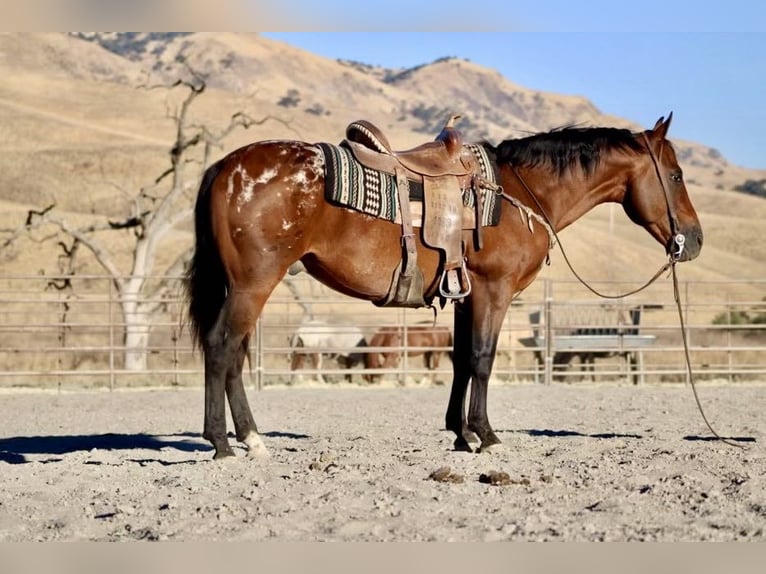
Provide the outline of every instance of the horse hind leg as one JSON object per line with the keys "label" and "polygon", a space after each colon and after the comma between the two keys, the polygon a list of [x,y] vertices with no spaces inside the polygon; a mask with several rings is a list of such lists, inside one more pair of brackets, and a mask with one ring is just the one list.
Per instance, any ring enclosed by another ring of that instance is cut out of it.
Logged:
{"label": "horse hind leg", "polygon": [[225,397],[227,381],[230,375],[230,371],[236,364],[237,349],[242,339],[238,341],[229,335],[226,323],[226,311],[227,305],[224,305],[214,326],[206,336],[203,345],[205,369],[205,404],[203,437],[212,443],[215,450],[214,459],[229,457],[234,455],[227,438]]}
{"label": "horse hind leg", "polygon": [[238,350],[236,361],[227,374],[226,387],[226,392],[233,421],[235,427],[236,439],[246,445],[248,449],[248,455],[253,457],[266,458],[270,456],[258,432],[246,394],[242,377],[242,372],[248,348],[248,337],[245,337]]}
{"label": "horse hind leg", "polygon": [[241,377],[242,369],[247,350],[247,339],[269,294],[253,298],[252,294],[231,290],[214,326],[205,338],[203,345],[205,360],[205,417],[203,437],[211,442],[215,449],[214,459],[235,456],[227,439],[226,424],[225,398],[227,395],[234,422],[237,438],[244,441],[247,446],[260,452],[264,451],[245,393]]}

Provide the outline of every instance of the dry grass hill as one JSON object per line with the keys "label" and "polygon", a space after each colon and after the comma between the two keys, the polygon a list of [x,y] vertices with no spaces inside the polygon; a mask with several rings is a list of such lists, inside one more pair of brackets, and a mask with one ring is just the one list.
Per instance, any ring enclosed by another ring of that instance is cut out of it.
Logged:
{"label": "dry grass hill", "polygon": [[[12,34],[0,35],[0,195],[0,229],[5,233],[22,223],[28,210],[56,203],[56,209],[76,223],[100,217],[125,218],[130,214],[132,196],[168,167],[168,149],[174,138],[174,123],[170,117],[184,93],[149,86],[168,84],[190,69],[206,76],[209,89],[192,107],[193,121],[214,127],[225,125],[232,112],[243,110],[255,117],[273,116],[284,121],[269,121],[226,139],[218,155],[252,140],[280,138],[338,142],[348,121],[365,117],[381,125],[397,147],[407,147],[431,138],[449,113],[458,109],[468,120],[461,126],[469,139],[487,138],[492,142],[570,124],[605,125],[644,129],[628,120],[604,115],[585,98],[536,91],[515,84],[495,71],[464,60],[448,58],[408,70],[386,70],[352,62],[333,61],[254,34],[199,33],[190,35],[106,35]],[[762,224],[766,217],[766,199],[733,191],[745,181],[766,179],[766,172],[737,168],[703,142],[674,141],[706,234],[702,257],[682,270],[686,279],[766,278]],[[647,278],[664,259],[660,247],[617,209],[611,232],[609,207],[603,205],[561,235],[573,261],[587,278]],[[55,272],[58,249],[53,241],[40,244],[24,239],[0,255],[0,268],[4,274]],[[168,261],[192,243],[188,225],[180,225],[163,255]],[[570,276],[557,254],[545,276]],[[130,231],[104,236],[117,249],[130,240]],[[658,98],[657,117],[669,112]],[[98,269],[83,259],[84,272]],[[121,263],[126,263],[128,254],[123,246]]]}

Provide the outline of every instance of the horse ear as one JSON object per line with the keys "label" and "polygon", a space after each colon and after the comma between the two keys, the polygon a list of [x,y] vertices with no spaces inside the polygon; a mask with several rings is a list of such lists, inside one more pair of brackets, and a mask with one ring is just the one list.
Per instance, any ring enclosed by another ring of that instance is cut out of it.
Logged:
{"label": "horse ear", "polygon": [[660,138],[658,139],[665,139],[670,125],[673,117],[673,112],[671,111],[666,121],[664,117],[660,117],[655,124],[653,131],[656,133],[654,134]]}

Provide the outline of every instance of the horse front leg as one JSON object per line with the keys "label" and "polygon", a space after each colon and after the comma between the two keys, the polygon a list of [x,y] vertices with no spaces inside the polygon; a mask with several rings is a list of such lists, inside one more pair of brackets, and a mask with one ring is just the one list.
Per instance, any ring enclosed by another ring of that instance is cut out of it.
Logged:
{"label": "horse front leg", "polygon": [[475,280],[471,298],[471,324],[472,340],[470,361],[472,374],[471,391],[467,420],[468,428],[477,434],[481,442],[479,451],[487,451],[501,443],[490,424],[487,413],[487,401],[488,385],[496,354],[499,334],[510,300],[510,290],[503,290],[501,285],[494,289]]}
{"label": "horse front leg", "polygon": [[468,428],[477,434],[481,442],[478,452],[487,451],[492,447],[502,443],[495,433],[490,424],[487,413],[487,403],[488,385],[496,349],[497,337],[479,341],[474,349],[472,360],[474,367],[474,374],[472,380],[471,393],[468,412]]}
{"label": "horse front leg", "polygon": [[446,423],[446,428],[456,434],[454,445],[454,450],[472,452],[469,442],[478,442],[478,438],[468,427],[465,412],[465,400],[471,375],[471,350],[472,346],[471,315],[470,309],[465,302],[456,302],[455,306],[453,352],[452,358],[453,368],[453,378],[449,401],[445,419]]}

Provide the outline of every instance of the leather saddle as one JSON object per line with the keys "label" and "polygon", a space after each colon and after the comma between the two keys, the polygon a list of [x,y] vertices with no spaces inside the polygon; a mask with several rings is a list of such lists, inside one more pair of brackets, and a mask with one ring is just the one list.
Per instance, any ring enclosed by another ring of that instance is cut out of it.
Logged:
{"label": "leather saddle", "polygon": [[346,131],[346,141],[359,162],[369,167],[390,173],[398,164],[407,171],[411,179],[419,180],[423,177],[433,177],[450,176],[465,178],[472,176],[477,167],[475,158],[471,153],[464,149],[462,135],[453,125],[461,115],[452,115],[434,140],[403,151],[395,151],[382,131],[370,122],[365,120],[360,120],[350,123]]}
{"label": "leather saddle", "polygon": [[377,304],[384,305],[420,307],[424,305],[423,278],[416,262],[417,257],[409,201],[409,180],[423,183],[423,209],[422,240],[428,246],[442,251],[444,256],[438,290],[443,299],[461,299],[470,293],[471,287],[465,264],[462,236],[463,226],[463,189],[473,189],[478,201],[479,195],[475,180],[479,173],[478,163],[472,152],[464,147],[462,135],[453,125],[461,115],[452,115],[434,140],[403,151],[395,151],[381,130],[369,121],[357,120],[348,125],[344,144],[361,164],[373,169],[391,174],[396,177],[402,223],[402,242],[404,249],[402,261],[396,270],[388,297]]}

